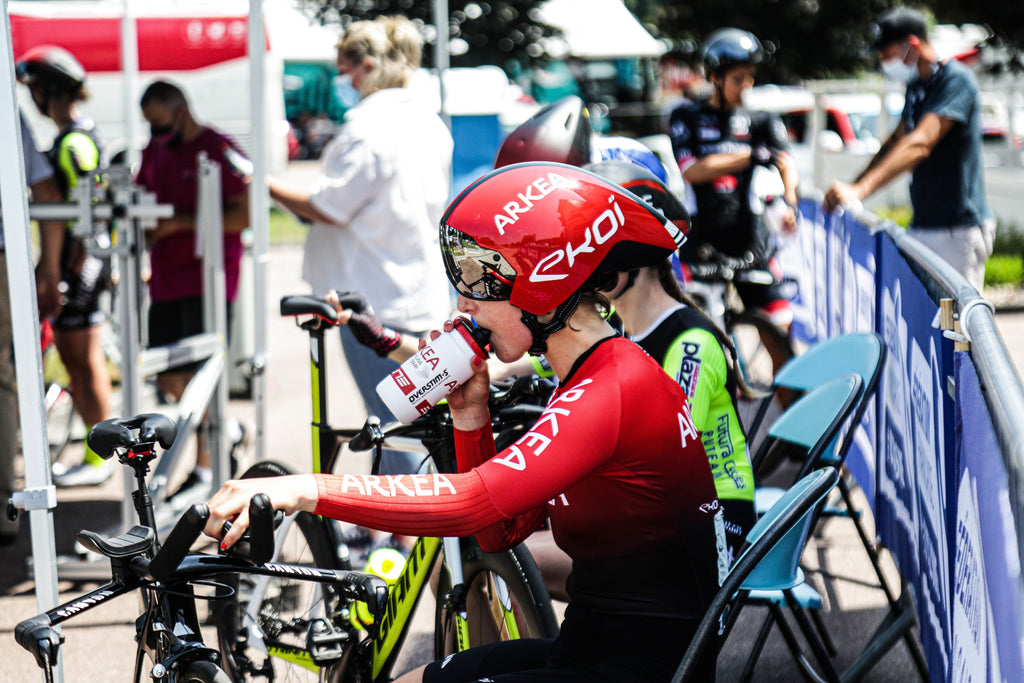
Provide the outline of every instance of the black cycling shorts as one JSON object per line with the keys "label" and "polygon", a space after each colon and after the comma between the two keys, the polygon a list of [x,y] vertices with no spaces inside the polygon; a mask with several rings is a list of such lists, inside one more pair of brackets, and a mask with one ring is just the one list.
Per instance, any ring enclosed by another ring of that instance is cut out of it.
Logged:
{"label": "black cycling shorts", "polygon": [[[148,315],[148,347],[165,346],[190,336],[200,334],[204,331],[203,300],[200,295],[176,300],[151,302]],[[227,302],[227,328],[228,342],[230,342],[234,306],[232,302]],[[202,366],[203,360],[173,369],[173,371],[183,371],[195,372]]]}
{"label": "black cycling shorts", "polygon": [[[489,681],[494,683],[595,682],[620,683],[654,683],[670,681],[696,628],[695,621],[608,614],[569,605],[558,640],[526,639],[479,646],[428,665],[423,674],[423,683],[458,683]],[[695,680],[715,682],[715,658],[709,651]]]}
{"label": "black cycling shorts", "polygon": [[108,262],[91,255],[86,255],[78,273],[74,272],[67,266],[62,267],[61,279],[66,289],[62,296],[62,308],[53,322],[53,328],[60,330],[74,330],[97,326],[103,322],[105,315],[100,309],[100,295],[106,289],[110,275]]}

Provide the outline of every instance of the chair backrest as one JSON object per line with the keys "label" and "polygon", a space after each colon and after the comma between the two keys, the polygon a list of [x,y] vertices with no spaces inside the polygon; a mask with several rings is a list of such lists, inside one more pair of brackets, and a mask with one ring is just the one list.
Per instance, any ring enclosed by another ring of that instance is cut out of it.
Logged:
{"label": "chair backrest", "polygon": [[838,482],[839,476],[836,468],[826,467],[808,474],[790,488],[755,525],[746,537],[750,544],[734,563],[727,577],[713,599],[694,635],[673,678],[672,683],[688,682],[694,674],[706,650],[725,630],[726,619],[738,590],[748,588],[747,582],[755,571],[764,563],[776,563],[791,562],[795,569],[808,534],[813,511],[818,504]]}
{"label": "chair backrest", "polygon": [[863,333],[849,333],[827,339],[810,346],[806,352],[792,359],[778,371],[773,381],[773,385],[801,391],[808,391],[831,379],[847,374],[857,374],[863,379],[865,391],[872,392],[879,380],[886,353],[886,348],[882,339],[876,332]]}
{"label": "chair backrest", "polygon": [[809,465],[800,474],[804,474],[835,441],[842,427],[856,407],[858,399],[862,394],[863,383],[857,374],[849,374],[827,381],[803,396],[792,404],[772,423],[752,462],[756,473],[770,450],[778,446],[780,441],[798,445],[807,451],[805,462]]}
{"label": "chair backrest", "polygon": [[[862,378],[862,392],[855,410],[852,425],[858,424],[879,383],[887,352],[883,339],[875,331],[844,334],[817,342],[800,355],[793,358],[782,367],[773,379],[773,393],[781,387],[802,392],[809,391],[832,379],[847,374],[856,374]],[[770,401],[764,401],[751,424],[748,433],[755,434],[763,419]],[[837,451],[842,458],[852,442],[852,429]]]}

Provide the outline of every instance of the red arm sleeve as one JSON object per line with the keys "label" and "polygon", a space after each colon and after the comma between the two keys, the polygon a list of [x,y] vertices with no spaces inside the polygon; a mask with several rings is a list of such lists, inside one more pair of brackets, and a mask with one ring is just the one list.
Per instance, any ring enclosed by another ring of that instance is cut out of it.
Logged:
{"label": "red arm sleeve", "polygon": [[469,536],[490,525],[506,519],[495,507],[477,472],[471,471],[464,474],[363,475],[347,474],[339,475],[315,474],[319,496],[316,514],[398,534],[417,536]]}

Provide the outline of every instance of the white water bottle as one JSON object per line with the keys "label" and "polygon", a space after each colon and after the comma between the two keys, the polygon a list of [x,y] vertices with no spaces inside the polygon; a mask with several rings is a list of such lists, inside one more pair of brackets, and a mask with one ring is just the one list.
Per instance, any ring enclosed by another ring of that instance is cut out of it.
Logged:
{"label": "white water bottle", "polygon": [[396,370],[379,382],[376,392],[400,422],[408,424],[427,411],[470,378],[473,374],[472,358],[486,359],[487,355],[483,348],[488,342],[489,332],[478,327],[473,328],[460,318],[454,324],[454,330],[442,334],[406,361]]}

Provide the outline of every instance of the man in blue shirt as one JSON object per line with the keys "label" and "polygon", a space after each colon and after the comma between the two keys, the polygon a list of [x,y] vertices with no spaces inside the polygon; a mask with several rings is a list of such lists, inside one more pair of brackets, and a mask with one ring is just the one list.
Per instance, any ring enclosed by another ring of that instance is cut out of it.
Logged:
{"label": "man in blue shirt", "polygon": [[840,205],[859,202],[907,171],[913,171],[910,192],[913,213],[909,233],[956,268],[980,292],[983,286],[985,264],[992,249],[995,223],[985,198],[980,127],[981,107],[976,79],[968,68],[956,59],[940,63],[928,39],[924,16],[915,10],[900,7],[885,14],[877,24],[874,46],[880,57],[882,71],[887,77],[907,83],[905,105],[897,128],[853,184],[834,182],[825,197],[824,208],[830,211]]}

